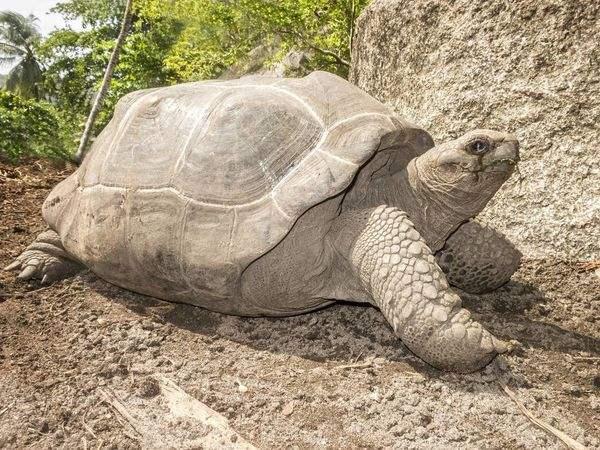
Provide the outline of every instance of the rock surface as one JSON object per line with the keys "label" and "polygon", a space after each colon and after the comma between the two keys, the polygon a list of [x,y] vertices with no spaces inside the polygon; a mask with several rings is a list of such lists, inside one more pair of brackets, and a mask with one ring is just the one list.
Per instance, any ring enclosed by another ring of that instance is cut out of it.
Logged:
{"label": "rock surface", "polygon": [[402,115],[428,129],[438,143],[453,138],[473,128],[486,128],[514,131],[521,141],[521,176],[513,175],[480,216],[482,220],[505,233],[526,256],[583,259],[598,259],[600,254],[600,151],[600,47],[597,40],[600,33],[600,3],[591,1],[527,0],[512,3],[499,0],[459,0],[452,2],[421,0],[375,0],[360,16],[353,52],[352,81]]}

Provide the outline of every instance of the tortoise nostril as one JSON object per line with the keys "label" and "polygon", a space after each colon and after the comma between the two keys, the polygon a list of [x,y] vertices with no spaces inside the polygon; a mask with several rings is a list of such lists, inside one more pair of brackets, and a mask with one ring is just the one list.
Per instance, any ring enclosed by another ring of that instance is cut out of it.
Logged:
{"label": "tortoise nostril", "polygon": [[520,146],[519,141],[512,141],[514,145],[515,160],[518,161],[519,161],[520,157],[519,158],[520,152]]}

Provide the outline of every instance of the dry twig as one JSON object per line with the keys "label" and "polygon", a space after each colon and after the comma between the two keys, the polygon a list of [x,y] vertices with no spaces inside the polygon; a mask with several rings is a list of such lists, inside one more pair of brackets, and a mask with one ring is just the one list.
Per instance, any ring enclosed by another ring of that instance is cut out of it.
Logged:
{"label": "dry twig", "polygon": [[[195,398],[190,396],[172,381],[164,376],[155,376],[160,389],[156,399],[138,399],[143,401],[139,404],[127,406],[117,398],[113,392],[107,389],[98,389],[104,402],[111,406],[118,414],[117,419],[131,426],[136,434],[134,438],[139,441],[143,448],[196,448],[217,449],[224,448],[246,450],[256,450],[253,446],[230,427],[226,418]],[[200,425],[200,429],[204,430],[202,435],[190,436],[188,431],[179,427],[173,428],[168,425],[175,420],[186,420]],[[164,420],[158,420],[152,410],[158,404],[168,409],[164,414]]]}
{"label": "dry twig", "polygon": [[362,368],[367,368],[373,366],[374,357],[368,357],[364,362],[360,363],[356,363],[344,365],[335,366],[334,369],[343,369]]}
{"label": "dry twig", "polygon": [[0,411],[0,416],[1,416],[13,406],[14,406],[15,402],[13,402],[13,403],[9,405],[1,410]]}
{"label": "dry twig", "polygon": [[114,408],[126,421],[131,427],[138,435],[143,436],[143,434],[140,430],[140,426],[138,422],[129,412],[125,406],[119,400],[113,393],[103,389],[98,389],[105,402]]}
{"label": "dry twig", "polygon": [[586,356],[572,356],[571,358],[576,360],[585,361],[600,361],[600,357]]}
{"label": "dry twig", "polygon": [[587,448],[563,432],[553,427],[549,424],[535,417],[518,399],[513,391],[502,381],[498,380],[499,384],[511,400],[516,404],[519,409],[530,421],[541,429],[561,440],[568,448],[575,450],[585,450]]}
{"label": "dry twig", "polygon": [[578,267],[582,270],[587,271],[592,271],[600,268],[600,260],[593,260],[591,261],[587,261],[578,263]]}
{"label": "dry twig", "polygon": [[86,431],[95,439],[97,439],[97,437],[94,432],[92,428],[84,421],[82,421],[82,424]]}

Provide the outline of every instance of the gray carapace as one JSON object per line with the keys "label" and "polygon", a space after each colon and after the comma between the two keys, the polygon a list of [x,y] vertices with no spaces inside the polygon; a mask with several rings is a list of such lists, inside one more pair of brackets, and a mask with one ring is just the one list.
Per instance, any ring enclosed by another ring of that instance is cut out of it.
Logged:
{"label": "gray carapace", "polygon": [[237,80],[200,82],[134,92],[121,99],[108,126],[100,134],[81,167],[53,190],[43,205],[43,215],[49,227],[7,269],[20,269],[20,279],[36,277],[47,283],[72,274],[86,266],[105,280],[131,290],[170,301],[183,302],[230,314],[281,316],[306,312],[339,300],[371,303],[380,309],[403,342],[416,354],[435,367],[463,372],[476,370],[510,347],[472,319],[448,284],[473,292],[491,290],[506,282],[519,265],[520,254],[502,235],[471,220],[485,205],[511,173],[518,159],[518,144],[514,135],[488,130],[471,131],[461,138],[435,146],[428,132],[394,115],[387,107],[339,77],[320,71],[300,79],[248,77]]}

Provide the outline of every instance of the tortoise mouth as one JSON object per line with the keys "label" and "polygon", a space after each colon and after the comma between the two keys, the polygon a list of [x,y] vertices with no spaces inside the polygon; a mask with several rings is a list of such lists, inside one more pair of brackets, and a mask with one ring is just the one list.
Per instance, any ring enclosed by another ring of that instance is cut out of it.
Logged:
{"label": "tortoise mouth", "polygon": [[481,171],[486,173],[493,172],[499,172],[503,173],[512,172],[517,164],[518,160],[512,159],[499,159],[493,161],[489,164],[483,167]]}
{"label": "tortoise mouth", "polygon": [[481,162],[483,167],[483,171],[488,172],[511,172],[519,160],[519,146],[518,141],[506,141],[502,143],[490,153],[483,155]]}
{"label": "tortoise mouth", "polygon": [[482,183],[488,183],[492,181],[497,182],[503,182],[510,177],[517,167],[518,160],[518,156],[514,158],[507,157],[481,159],[475,164],[470,164],[460,165],[462,173],[470,179],[474,183],[474,187],[479,186],[475,189],[480,189]]}
{"label": "tortoise mouth", "polygon": [[475,153],[471,150],[467,151],[462,146],[458,148],[450,148],[448,152],[442,147],[441,151],[436,156],[434,164],[441,168],[445,168],[467,174],[506,174],[510,175],[519,161],[519,145],[517,140],[505,140],[498,142],[485,142],[489,144],[482,150]]}
{"label": "tortoise mouth", "polygon": [[460,168],[460,171],[466,174],[477,174],[475,175],[491,173],[511,173],[517,165],[518,160],[503,158],[489,161],[488,160],[485,164],[480,161],[476,163],[470,162],[454,164]]}

